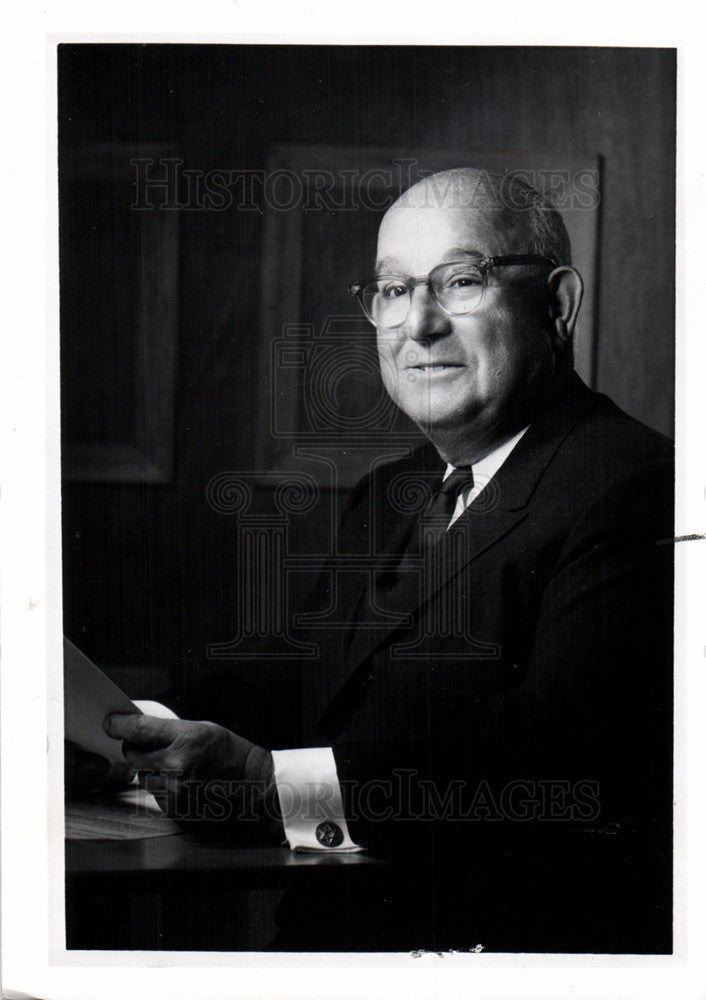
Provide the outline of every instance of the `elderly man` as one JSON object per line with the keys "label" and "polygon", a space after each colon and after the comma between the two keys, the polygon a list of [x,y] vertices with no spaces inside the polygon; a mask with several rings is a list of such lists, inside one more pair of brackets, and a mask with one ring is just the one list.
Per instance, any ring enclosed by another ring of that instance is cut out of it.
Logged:
{"label": "elderly man", "polygon": [[[428,177],[402,195],[381,221],[375,275],[350,287],[377,331],[382,376],[388,393],[431,442],[398,462],[374,468],[356,489],[341,522],[338,553],[376,558],[378,568],[358,575],[332,567],[324,572],[305,608],[319,658],[304,676],[306,715],[316,723],[297,749],[271,753],[214,724],[113,715],[105,724],[110,735],[125,742],[125,757],[136,771],[169,771],[177,805],[189,784],[227,778],[235,798],[250,786],[261,790],[254,802],[258,836],[285,836],[291,847],[348,852],[364,847],[389,858],[391,879],[383,897],[359,918],[368,928],[341,941],[324,934],[322,947],[438,948],[563,951],[669,951],[670,941],[669,803],[670,789],[672,451],[668,442],[627,416],[605,397],[589,391],[573,371],[572,337],[583,291],[561,217],[536,192],[518,180],[462,168]],[[333,605],[345,609],[346,621],[326,629],[321,614]],[[271,817],[278,802],[283,825]],[[291,935],[281,947],[298,946]]]}

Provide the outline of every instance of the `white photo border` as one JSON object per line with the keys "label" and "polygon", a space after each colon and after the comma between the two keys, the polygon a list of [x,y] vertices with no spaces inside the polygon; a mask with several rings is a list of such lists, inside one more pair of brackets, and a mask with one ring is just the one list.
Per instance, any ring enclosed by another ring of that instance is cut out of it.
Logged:
{"label": "white photo border", "polygon": [[[63,929],[63,834],[61,727],[61,566],[58,357],[58,225],[56,165],[56,46],[61,42],[267,42],[439,44],[579,44],[678,47],[677,278],[677,536],[706,532],[706,482],[703,441],[706,395],[699,383],[706,364],[702,326],[706,308],[703,176],[706,154],[703,131],[704,62],[698,36],[690,39],[688,23],[676,32],[632,23],[634,16],[605,5],[604,22],[591,10],[592,27],[556,19],[563,31],[538,33],[535,11],[527,11],[526,26],[504,7],[503,18],[517,26],[514,34],[496,31],[428,33],[429,8],[407,9],[405,32],[396,32],[397,16],[356,4],[355,24],[379,24],[378,34],[348,33],[346,10],[336,17],[328,5],[281,8],[277,37],[261,30],[274,13],[217,3],[207,10],[141,5],[60,4],[57,11],[12,2],[4,35],[4,91],[7,104],[5,194],[12,207],[5,232],[4,297],[7,357],[4,364],[3,478],[0,510],[2,537],[2,832],[3,996],[77,1000],[286,997],[480,996],[485,1000],[540,997],[544,1000],[591,997],[702,998],[706,987],[704,860],[704,695],[706,691],[706,631],[704,624],[706,541],[676,545],[676,746],[675,943],[673,956],[423,955],[293,955],[111,952],[67,953],[58,945]],[[161,33],[166,22],[180,33]],[[213,34],[194,33],[207,24]],[[47,751],[54,770],[47,776]]]}

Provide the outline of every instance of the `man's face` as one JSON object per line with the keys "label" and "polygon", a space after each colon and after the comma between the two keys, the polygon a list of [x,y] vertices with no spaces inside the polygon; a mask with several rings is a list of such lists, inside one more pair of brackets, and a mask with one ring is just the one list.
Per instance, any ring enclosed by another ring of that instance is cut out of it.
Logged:
{"label": "man's face", "polygon": [[[434,432],[459,432],[473,420],[475,427],[491,427],[503,422],[509,408],[520,402],[532,383],[552,368],[553,354],[545,313],[540,312],[540,295],[531,293],[528,281],[534,270],[520,265],[490,269],[481,305],[471,315],[449,316],[440,308],[426,285],[416,285],[406,321],[399,328],[378,330],[378,345],[383,381],[390,396],[433,440]],[[378,273],[423,276],[441,263],[462,259],[467,255],[490,256],[526,252],[521,233],[503,228],[496,215],[475,209],[443,208],[421,204],[393,207],[382,221],[378,243]]]}

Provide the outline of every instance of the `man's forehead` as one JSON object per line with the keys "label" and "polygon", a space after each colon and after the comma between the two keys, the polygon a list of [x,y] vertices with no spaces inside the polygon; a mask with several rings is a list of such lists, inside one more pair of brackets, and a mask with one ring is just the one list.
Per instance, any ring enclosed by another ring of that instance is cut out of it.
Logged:
{"label": "man's forehead", "polygon": [[466,256],[489,256],[512,252],[523,252],[526,242],[526,223],[517,212],[510,212],[497,206],[479,207],[464,205],[438,205],[425,202],[407,202],[400,200],[387,211],[379,229],[376,269],[380,271],[394,264],[401,265],[410,259],[430,266],[443,260],[457,259]]}

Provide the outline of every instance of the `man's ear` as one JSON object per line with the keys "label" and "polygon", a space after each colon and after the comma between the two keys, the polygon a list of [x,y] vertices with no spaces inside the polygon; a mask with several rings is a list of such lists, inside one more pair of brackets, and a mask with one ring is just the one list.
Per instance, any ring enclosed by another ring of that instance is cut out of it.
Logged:
{"label": "man's ear", "polygon": [[573,333],[583,294],[583,281],[577,270],[570,266],[560,266],[552,271],[547,280],[549,293],[549,299],[550,319],[557,346],[564,346],[570,339]]}

